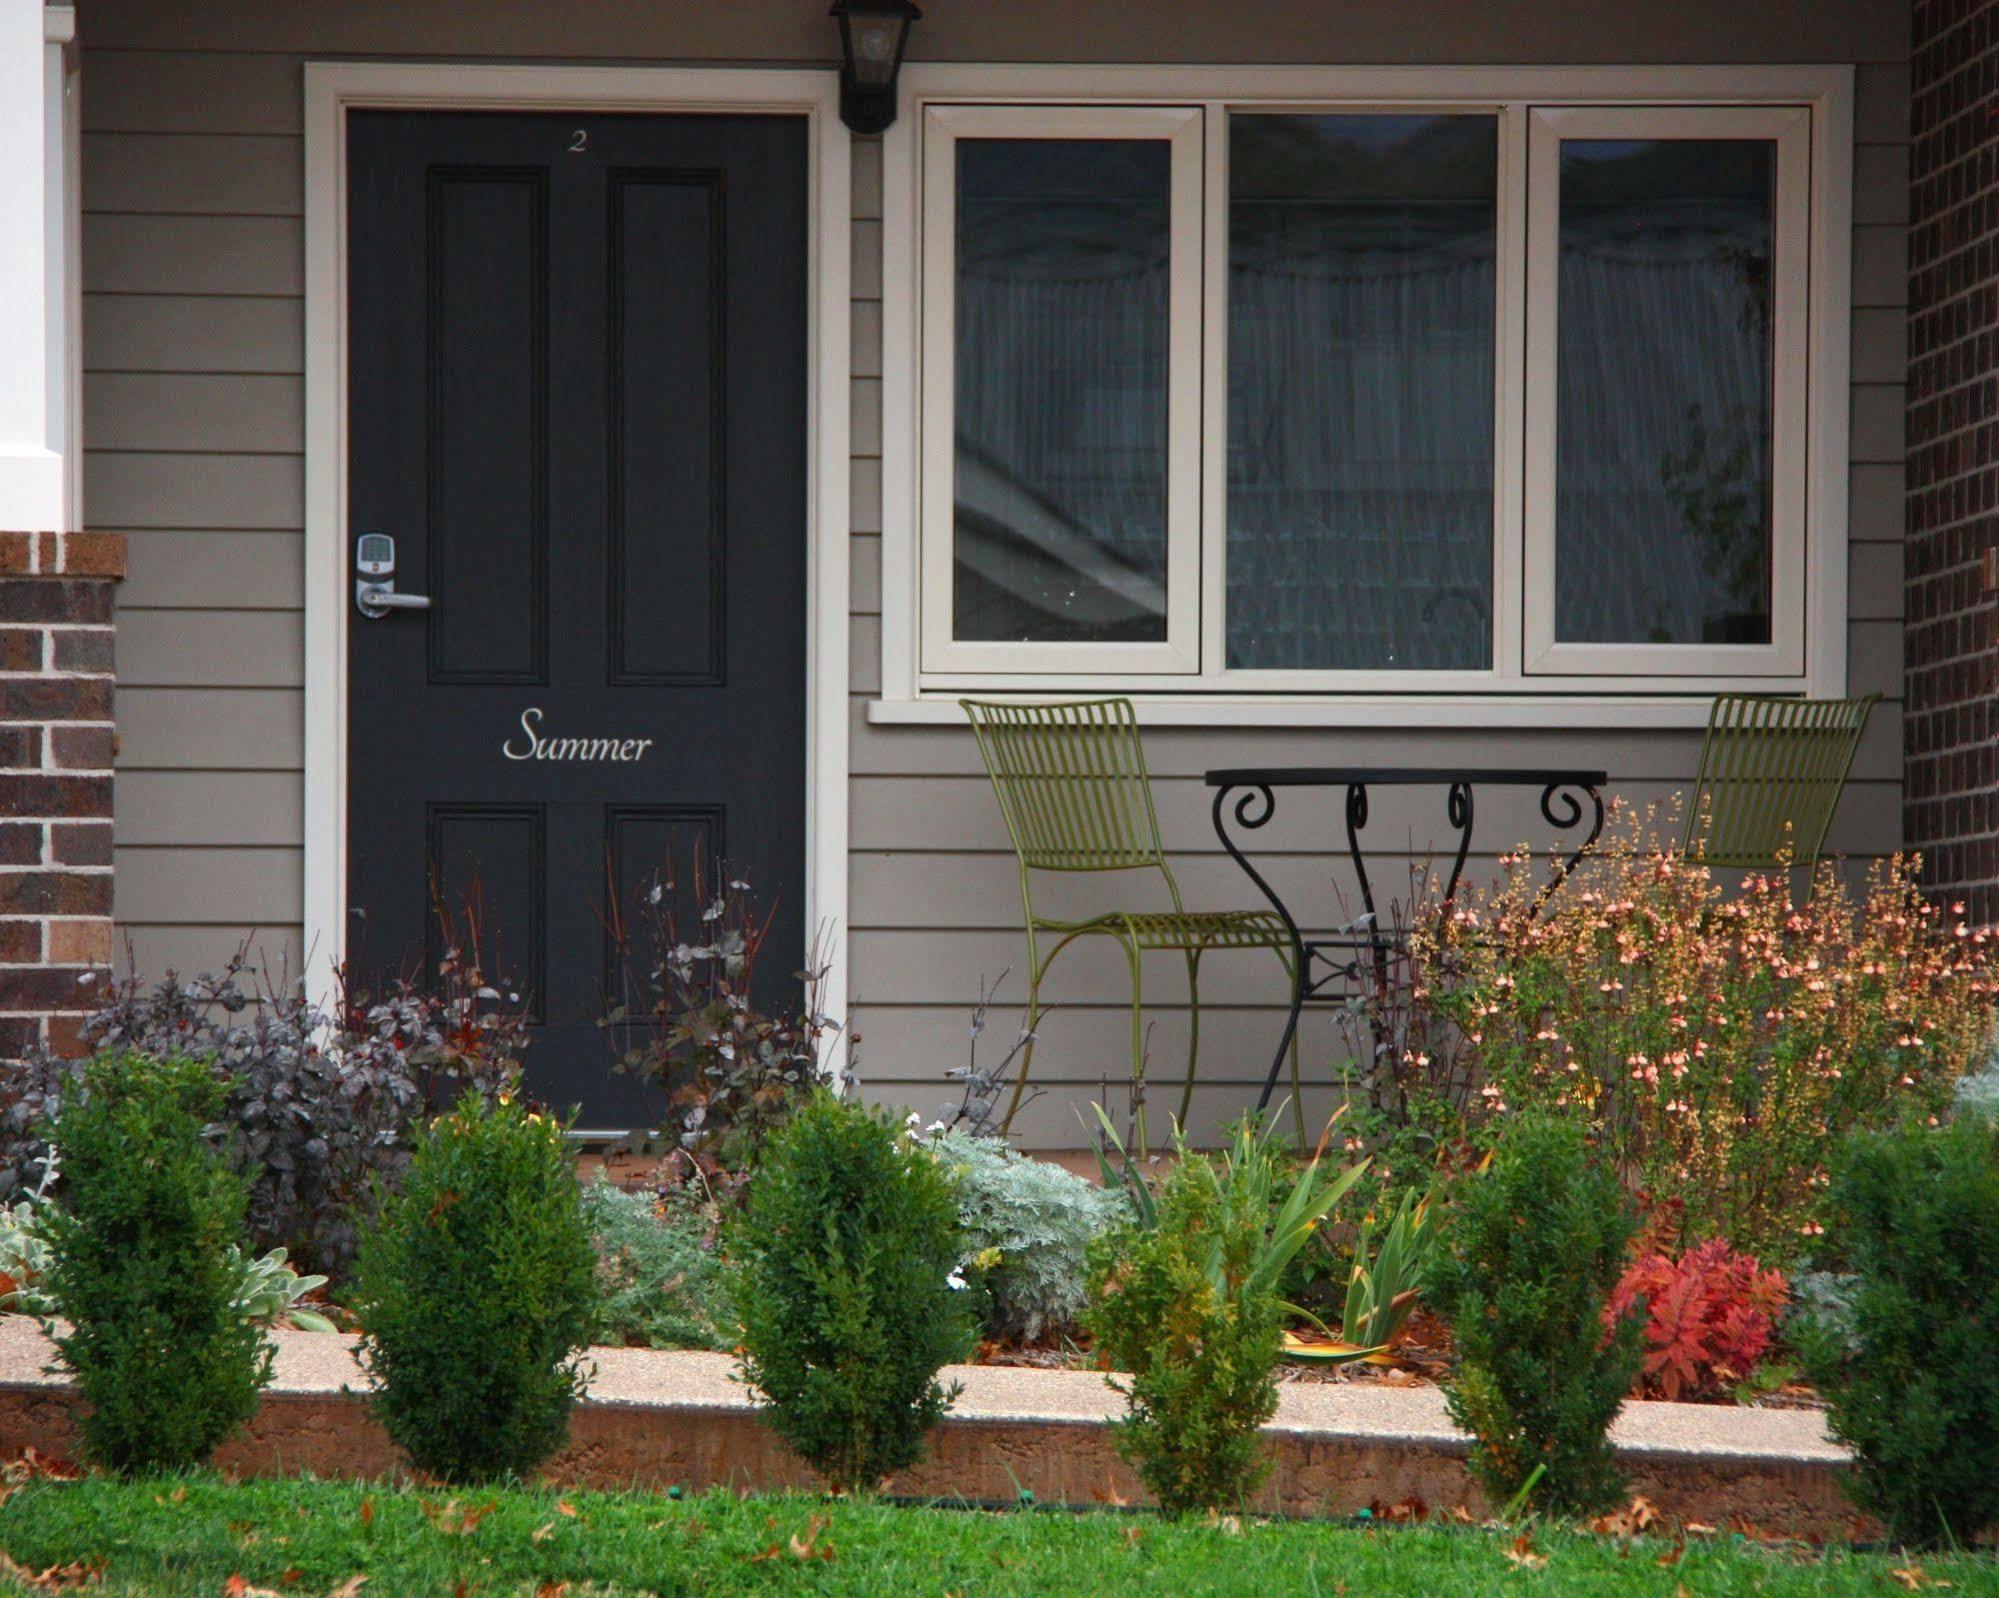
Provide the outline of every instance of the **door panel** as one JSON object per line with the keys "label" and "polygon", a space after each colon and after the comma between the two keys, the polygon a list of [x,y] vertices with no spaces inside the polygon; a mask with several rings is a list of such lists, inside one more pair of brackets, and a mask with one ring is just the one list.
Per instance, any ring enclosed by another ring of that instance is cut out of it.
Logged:
{"label": "door panel", "polygon": [[434,684],[539,684],[547,681],[548,611],[548,316],[547,174],[532,169],[432,169],[426,194],[427,260],[425,294],[430,350],[427,372],[428,480],[427,593],[453,599],[429,617],[429,681]]}
{"label": "door panel", "polygon": [[718,174],[626,170],[611,175],[612,415],[612,500],[610,596],[614,682],[716,684],[725,672],[726,608],[722,442],[724,331],[719,324],[723,212]]}
{"label": "door panel", "polygon": [[428,594],[432,608],[368,619],[349,602],[349,957],[365,980],[437,967],[432,898],[479,904],[486,967],[531,1004],[530,1090],[601,1128],[657,1124],[665,1100],[608,1069],[624,1038],[599,1023],[610,1004],[628,1000],[613,929],[631,924],[632,899],[668,864],[690,913],[693,852],[748,880],[777,913],[761,976],[774,1003],[804,958],[807,131],[800,117],[356,112],[349,115],[349,530],[394,537],[397,592]]}
{"label": "door panel", "polygon": [[[445,904],[462,908],[476,924],[494,976],[515,985],[533,1021],[546,1022],[547,816],[544,806],[495,804],[428,804],[426,854],[439,896]],[[426,969],[436,970],[444,954],[441,925],[434,916],[426,923]]]}

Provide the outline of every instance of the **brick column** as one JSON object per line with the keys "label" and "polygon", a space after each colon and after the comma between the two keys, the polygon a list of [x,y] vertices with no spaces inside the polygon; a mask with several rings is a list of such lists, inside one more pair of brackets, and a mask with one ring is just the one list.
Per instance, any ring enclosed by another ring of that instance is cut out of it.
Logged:
{"label": "brick column", "polygon": [[65,1051],[76,1045],[78,1023],[105,990],[112,954],[112,797],[115,585],[124,572],[125,540],[116,534],[0,532],[0,1059],[16,1058],[37,1041]]}
{"label": "brick column", "polygon": [[1908,349],[1904,837],[1909,847],[1923,850],[1925,883],[1941,898],[1966,901],[1979,923],[1999,924],[1999,281],[1999,0],[1917,0],[1913,7]]}

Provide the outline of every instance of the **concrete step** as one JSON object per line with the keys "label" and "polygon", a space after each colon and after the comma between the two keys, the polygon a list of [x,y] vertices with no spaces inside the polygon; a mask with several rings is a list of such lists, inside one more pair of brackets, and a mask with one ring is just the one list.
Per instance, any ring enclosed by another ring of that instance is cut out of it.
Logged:
{"label": "concrete step", "polygon": [[[555,1483],[594,1488],[812,1487],[814,1475],[768,1432],[729,1355],[597,1347],[587,1396],[573,1415],[570,1441],[544,1472]],[[1620,1414],[1611,1436],[1633,1486],[1671,1520],[1817,1541],[1871,1535],[1837,1488],[1848,1456],[1826,1435],[1819,1412],[1633,1401]],[[1115,1451],[1111,1424],[1123,1403],[1099,1373],[985,1366],[950,1368],[944,1375],[964,1388],[921,1465],[892,1481],[889,1491],[909,1496],[1010,1503],[1025,1489],[1042,1502],[1090,1505],[1144,1503],[1147,1496]],[[1461,1507],[1481,1518],[1488,1509],[1464,1465],[1465,1439],[1450,1423],[1439,1390],[1314,1381],[1285,1383],[1267,1433],[1275,1462],[1260,1508],[1279,1515],[1322,1517],[1418,1499],[1439,1515]],[[275,1374],[253,1423],[218,1453],[217,1467],[243,1474],[372,1478],[396,1472],[400,1456],[369,1414],[351,1335],[276,1333]],[[30,1447],[57,1458],[74,1458],[73,1389],[47,1372],[54,1350],[27,1317],[0,1315],[0,1458]]]}

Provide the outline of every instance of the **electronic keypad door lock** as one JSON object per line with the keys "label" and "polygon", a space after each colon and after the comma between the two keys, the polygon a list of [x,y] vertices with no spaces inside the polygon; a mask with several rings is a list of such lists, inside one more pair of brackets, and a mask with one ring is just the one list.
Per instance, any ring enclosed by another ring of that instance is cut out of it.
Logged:
{"label": "electronic keypad door lock", "polygon": [[394,610],[428,610],[432,604],[428,595],[400,594],[395,591],[395,541],[390,535],[370,531],[357,539],[355,558],[355,602],[362,616],[377,621]]}

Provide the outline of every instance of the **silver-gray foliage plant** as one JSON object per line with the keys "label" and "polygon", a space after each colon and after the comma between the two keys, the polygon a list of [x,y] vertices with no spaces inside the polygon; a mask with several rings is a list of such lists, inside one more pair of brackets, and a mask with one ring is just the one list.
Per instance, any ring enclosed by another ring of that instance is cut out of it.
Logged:
{"label": "silver-gray foliage plant", "polygon": [[727,1267],[718,1249],[711,1216],[682,1191],[628,1192],[601,1179],[582,1185],[582,1212],[598,1255],[596,1278],[599,1297],[596,1339],[611,1344],[728,1351],[740,1337],[728,1296]]}
{"label": "silver-gray foliage plant", "polygon": [[933,1136],[929,1144],[941,1164],[958,1178],[959,1219],[964,1238],[964,1268],[976,1269],[989,1293],[988,1329],[993,1335],[1030,1341],[1072,1329],[1087,1301],[1087,1249],[1090,1242],[1126,1216],[1125,1199],[1054,1164],[1024,1156],[1001,1141],[950,1131]]}
{"label": "silver-gray foliage plant", "polygon": [[1958,1112],[1970,1111],[1999,1119],[1999,1050],[1987,1057],[1984,1069],[1961,1078],[1955,1088],[1955,1102]]}

